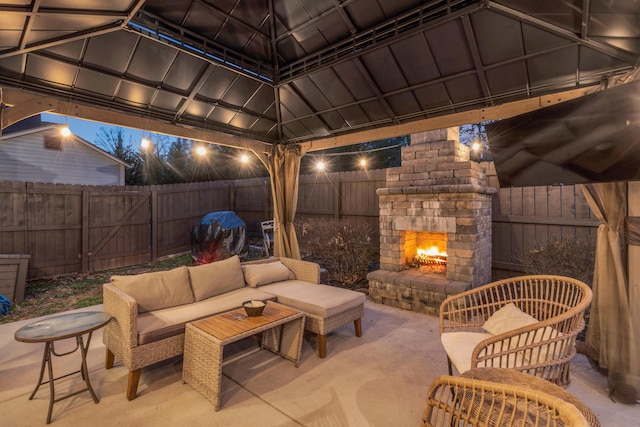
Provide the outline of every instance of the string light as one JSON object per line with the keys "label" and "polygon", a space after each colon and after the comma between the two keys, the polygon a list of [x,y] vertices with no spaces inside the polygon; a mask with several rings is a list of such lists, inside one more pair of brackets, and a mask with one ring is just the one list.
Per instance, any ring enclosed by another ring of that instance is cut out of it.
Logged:
{"label": "string light", "polygon": [[200,156],[205,156],[207,153],[207,149],[203,146],[198,146],[196,149],[196,153]]}
{"label": "string light", "polygon": [[360,165],[363,169],[366,168],[367,164],[367,160],[364,158],[362,158],[359,162]]}
{"label": "string light", "polygon": [[141,140],[141,144],[140,144],[142,149],[147,150],[150,146],[151,144],[148,138],[144,137]]}
{"label": "string light", "polygon": [[472,145],[472,150],[477,153],[480,149],[480,147],[481,147],[479,142],[474,142]]}
{"label": "string light", "polygon": [[249,161],[249,157],[245,154],[243,154],[240,159],[243,164],[248,164]]}
{"label": "string light", "polygon": [[316,169],[320,170],[318,171],[323,171],[325,167],[325,163],[322,161],[318,161],[316,164]]}
{"label": "string light", "polygon": [[67,137],[71,135],[71,132],[68,126],[69,125],[66,125],[60,128],[60,132],[63,137]]}

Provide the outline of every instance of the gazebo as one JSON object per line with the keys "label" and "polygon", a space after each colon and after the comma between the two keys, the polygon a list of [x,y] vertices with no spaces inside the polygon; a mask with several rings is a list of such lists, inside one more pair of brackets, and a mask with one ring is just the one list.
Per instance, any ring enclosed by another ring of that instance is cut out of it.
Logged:
{"label": "gazebo", "polygon": [[42,111],[246,149],[257,155],[270,171],[276,224],[275,254],[300,257],[294,227],[300,157],[307,152],[465,124],[512,117],[582,96],[598,85],[638,68],[640,57],[640,39],[637,1],[576,0],[572,1],[472,0],[101,0],[95,1],[23,0],[0,4],[0,71],[1,129]]}

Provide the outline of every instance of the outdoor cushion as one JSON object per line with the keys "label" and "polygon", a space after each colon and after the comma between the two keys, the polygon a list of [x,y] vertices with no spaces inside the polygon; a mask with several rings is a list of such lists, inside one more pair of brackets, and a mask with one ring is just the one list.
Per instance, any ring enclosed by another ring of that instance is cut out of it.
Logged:
{"label": "outdoor cushion", "polygon": [[168,271],[155,272],[139,274],[128,276],[111,276],[110,282],[117,288],[134,298],[138,305],[138,312],[142,313],[154,310],[186,304],[192,303],[194,299],[189,280],[189,274],[186,266],[182,266]]}
{"label": "outdoor cushion", "polygon": [[266,263],[246,265],[242,266],[245,281],[249,286],[254,287],[261,286],[277,282],[288,280],[295,279],[295,275],[292,271],[279,261]]}
{"label": "outdoor cushion", "polygon": [[483,325],[483,329],[491,334],[498,335],[516,329],[538,323],[538,320],[521,310],[512,303],[509,303],[498,310],[491,316],[487,319]]}
{"label": "outdoor cushion", "polygon": [[441,342],[449,358],[459,373],[463,373],[470,369],[472,356],[473,351],[478,344],[486,339],[490,338],[494,335],[491,334],[475,332],[449,332],[441,334]]}
{"label": "outdoor cushion", "polygon": [[[471,362],[473,351],[477,345],[486,339],[495,336],[491,334],[473,332],[450,332],[441,334],[441,341],[449,358],[460,374],[471,369]],[[525,359],[524,350],[509,354],[505,364],[503,359],[501,362],[502,367],[506,367],[513,368],[523,366]],[[491,367],[496,360],[506,356],[496,356],[496,358],[478,364],[478,367]],[[499,349],[502,344],[499,342],[494,344]],[[484,356],[484,350],[480,352],[479,356]]]}
{"label": "outdoor cushion", "polygon": [[304,281],[294,280],[283,281],[285,282],[274,283],[261,287],[261,290],[278,296],[278,302],[308,313],[327,318],[340,313],[364,303],[366,298],[364,294],[359,292],[327,285],[313,284]]}
{"label": "outdoor cushion", "polygon": [[137,328],[139,345],[146,344],[184,333],[185,324],[240,307],[243,302],[249,300],[275,300],[274,296],[257,289],[244,287],[215,297],[185,305],[172,307],[145,313],[138,316]]}
{"label": "outdoor cushion", "polygon": [[195,301],[199,301],[237,289],[244,287],[245,283],[240,264],[240,258],[236,255],[227,259],[188,268],[190,279]]}

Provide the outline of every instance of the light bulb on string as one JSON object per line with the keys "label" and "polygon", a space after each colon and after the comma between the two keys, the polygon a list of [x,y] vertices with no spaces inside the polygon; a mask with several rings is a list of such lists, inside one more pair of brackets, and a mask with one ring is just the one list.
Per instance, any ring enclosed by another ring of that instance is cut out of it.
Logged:
{"label": "light bulb on string", "polygon": [[60,128],[60,132],[63,138],[64,136],[65,138],[71,135],[71,131],[68,124],[68,120],[66,116],[65,117],[65,124]]}
{"label": "light bulb on string", "polygon": [[147,150],[150,146],[151,144],[149,139],[145,137],[142,137],[140,146],[143,150]]}

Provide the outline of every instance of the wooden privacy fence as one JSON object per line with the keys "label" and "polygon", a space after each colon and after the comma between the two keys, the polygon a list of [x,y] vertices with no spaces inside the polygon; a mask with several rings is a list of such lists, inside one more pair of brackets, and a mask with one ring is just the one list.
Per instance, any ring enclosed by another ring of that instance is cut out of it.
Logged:
{"label": "wooden privacy fence", "polygon": [[[246,222],[249,232],[259,232],[259,222],[273,217],[269,178],[254,178],[245,180],[134,187],[106,187],[16,182],[0,182],[0,253],[27,254],[31,255],[29,279],[79,272],[93,272],[145,263],[170,255],[186,252],[191,249],[191,231],[204,215],[212,211],[233,210]],[[557,187],[501,188],[493,203],[493,268],[520,271],[522,255],[551,236],[593,238],[597,223],[578,187],[570,185]],[[374,241],[378,241],[378,200],[375,190],[385,186],[385,170],[364,171],[306,175],[300,176],[297,221],[312,217],[329,218],[347,218],[369,224],[374,232]],[[489,186],[497,186],[497,178],[491,164],[487,164]]]}

